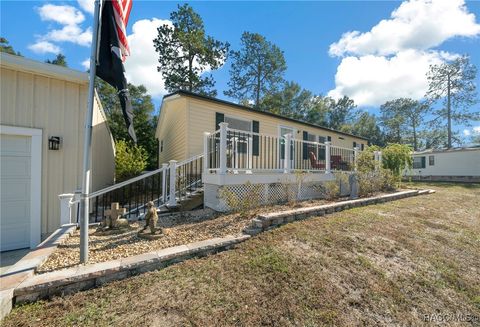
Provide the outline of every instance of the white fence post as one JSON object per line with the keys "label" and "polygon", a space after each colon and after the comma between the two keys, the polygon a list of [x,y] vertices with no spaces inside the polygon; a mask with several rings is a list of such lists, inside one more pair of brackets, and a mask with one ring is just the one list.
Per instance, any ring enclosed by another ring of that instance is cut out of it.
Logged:
{"label": "white fence post", "polygon": [[175,206],[177,205],[176,198],[176,165],[177,161],[175,160],[170,160],[169,162],[170,178],[169,197],[168,206]]}
{"label": "white fence post", "polygon": [[325,173],[330,173],[331,171],[331,161],[330,157],[331,157],[330,153],[331,147],[331,142],[329,141],[327,141],[323,144],[325,144]]}
{"label": "white fence post", "polygon": [[167,201],[167,195],[168,193],[166,189],[167,185],[167,179],[166,181],[167,173],[168,164],[163,162],[162,166],[163,171],[162,172],[162,195],[163,203],[166,203]]}
{"label": "white fence post", "polygon": [[60,200],[60,225],[70,224],[71,222],[72,214],[70,201],[74,198],[74,194],[70,193],[66,193],[68,194],[62,194],[58,195],[58,196]]}
{"label": "white fence post", "polygon": [[219,174],[223,174],[222,175],[226,174],[227,166],[227,133],[228,123],[223,122],[219,124],[220,128],[220,161]]}
{"label": "white fence post", "polygon": [[248,156],[247,165],[247,169],[252,169],[253,157],[253,135],[249,135],[248,140],[248,152],[247,150]]}
{"label": "white fence post", "polygon": [[382,168],[382,152],[380,151],[378,151],[378,164],[379,168]]}
{"label": "white fence post", "polygon": [[353,149],[354,153],[354,170],[357,171],[357,159],[359,151],[358,147],[354,147]]}
{"label": "white fence post", "polygon": [[210,133],[206,132],[204,132],[204,145],[203,150],[204,154],[203,163],[203,173],[208,173],[208,161],[209,157],[208,148],[208,139],[210,135]]}
{"label": "white fence post", "polygon": [[284,173],[290,173],[291,169],[291,142],[292,134],[289,133],[285,135],[285,146]]}

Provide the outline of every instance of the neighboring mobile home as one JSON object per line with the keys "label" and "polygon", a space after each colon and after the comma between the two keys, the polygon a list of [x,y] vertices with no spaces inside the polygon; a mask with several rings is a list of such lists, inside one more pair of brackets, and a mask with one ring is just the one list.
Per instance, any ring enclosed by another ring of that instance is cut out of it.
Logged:
{"label": "neighboring mobile home", "polygon": [[[213,132],[219,129],[219,123],[227,122],[232,129],[277,137],[281,137],[288,133],[292,134],[294,139],[322,143],[329,140],[332,145],[351,149],[357,146],[361,151],[367,145],[368,139],[341,132],[271,113],[257,110],[237,104],[185,91],[178,91],[164,97],[157,126],[156,134],[159,144],[159,164],[166,163],[171,160],[181,161],[203,153],[204,141],[204,132]],[[315,154],[321,157],[321,153]]]}
{"label": "neighboring mobile home", "polygon": [[480,182],[480,146],[475,147],[469,147],[431,150],[427,150],[413,153],[413,169],[405,171],[405,175],[415,180],[449,181],[470,182]]}
{"label": "neighboring mobile home", "polygon": [[[0,53],[1,79],[0,136],[1,180],[1,209],[0,213],[1,227],[0,251],[36,246],[43,237],[56,230],[60,225],[60,209],[59,194],[72,192],[81,188],[81,179],[84,125],[87,103],[88,74],[67,68],[35,61],[17,56]],[[96,98],[93,125],[91,189],[95,190],[114,183],[114,143],[98,98]]]}

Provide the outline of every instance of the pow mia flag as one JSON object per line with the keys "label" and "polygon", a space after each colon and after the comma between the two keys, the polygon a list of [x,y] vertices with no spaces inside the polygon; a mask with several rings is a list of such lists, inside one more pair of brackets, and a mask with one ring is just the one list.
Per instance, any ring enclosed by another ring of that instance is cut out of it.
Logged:
{"label": "pow mia flag", "polygon": [[126,28],[132,4],[132,0],[107,0],[103,1],[100,22],[100,30],[96,71],[96,75],[112,86],[117,90],[122,109],[123,115],[129,135],[136,144],[136,137],[133,125],[133,114],[123,62],[130,53],[126,33]]}

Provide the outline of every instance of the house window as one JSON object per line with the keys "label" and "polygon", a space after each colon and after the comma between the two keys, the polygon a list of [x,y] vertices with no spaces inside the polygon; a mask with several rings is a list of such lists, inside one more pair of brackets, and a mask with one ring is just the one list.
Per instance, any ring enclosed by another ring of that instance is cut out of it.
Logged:
{"label": "house window", "polygon": [[251,132],[252,130],[252,121],[229,116],[225,115],[224,121],[228,124],[228,128],[238,130]]}
{"label": "house window", "polygon": [[434,157],[435,156],[431,155],[429,157],[429,166],[434,166],[434,161],[435,163]]}
{"label": "house window", "polygon": [[[229,132],[227,136],[230,144],[230,141],[235,152],[242,153],[247,153],[249,139],[251,136],[251,134],[243,133],[232,131],[231,133]],[[235,117],[225,115],[224,122],[228,123],[228,128],[233,130],[251,132],[252,130],[252,121]]]}
{"label": "house window", "polygon": [[422,169],[426,168],[426,158],[425,156],[422,156],[418,157],[414,157],[413,160],[413,169]]}
{"label": "house window", "polygon": [[164,142],[165,141],[161,140],[160,145],[160,152],[163,152],[164,146]]}

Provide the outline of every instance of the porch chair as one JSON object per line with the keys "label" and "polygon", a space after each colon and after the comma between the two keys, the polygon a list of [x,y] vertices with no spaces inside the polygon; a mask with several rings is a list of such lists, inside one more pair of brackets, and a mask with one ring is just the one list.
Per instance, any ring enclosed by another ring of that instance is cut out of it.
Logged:
{"label": "porch chair", "polygon": [[314,152],[310,151],[309,154],[311,165],[312,168],[317,169],[325,169],[325,164],[322,162],[318,160]]}

